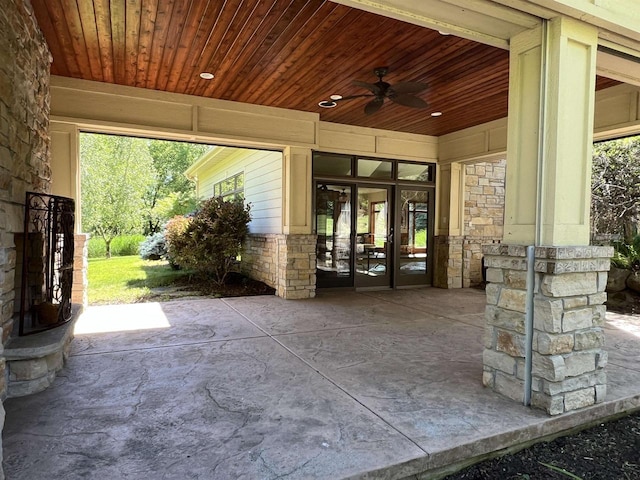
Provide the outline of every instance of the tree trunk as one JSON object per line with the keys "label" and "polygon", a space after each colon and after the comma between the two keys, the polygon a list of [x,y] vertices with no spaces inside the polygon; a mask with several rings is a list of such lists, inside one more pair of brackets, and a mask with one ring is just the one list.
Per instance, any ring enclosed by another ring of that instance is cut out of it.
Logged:
{"label": "tree trunk", "polygon": [[106,252],[106,258],[110,259],[111,257],[111,243],[112,239],[106,240],[105,238]]}
{"label": "tree trunk", "polygon": [[634,237],[638,234],[636,220],[632,215],[632,217],[623,221],[623,228],[624,240],[626,244],[632,244]]}

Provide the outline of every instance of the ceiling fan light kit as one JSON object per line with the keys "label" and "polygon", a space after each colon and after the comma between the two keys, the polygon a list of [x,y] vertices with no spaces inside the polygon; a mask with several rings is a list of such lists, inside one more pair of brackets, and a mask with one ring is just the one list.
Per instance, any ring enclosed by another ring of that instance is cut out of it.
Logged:
{"label": "ceiling fan light kit", "polygon": [[371,93],[365,94],[353,95],[345,97],[338,95],[331,95],[329,100],[321,101],[318,105],[323,108],[334,108],[338,102],[357,98],[370,97],[374,97],[366,105],[364,111],[367,116],[380,110],[386,98],[395,103],[412,108],[425,108],[429,105],[424,100],[414,95],[423,91],[427,88],[427,84],[420,82],[402,82],[395,85],[391,85],[382,79],[388,72],[388,67],[376,67],[373,72],[378,78],[378,82],[370,83],[354,80],[352,84],[369,90]]}

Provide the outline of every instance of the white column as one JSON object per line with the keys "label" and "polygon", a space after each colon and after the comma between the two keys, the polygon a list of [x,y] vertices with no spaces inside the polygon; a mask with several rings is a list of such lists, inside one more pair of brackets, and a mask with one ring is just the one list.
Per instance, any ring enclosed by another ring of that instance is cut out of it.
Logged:
{"label": "white column", "polygon": [[79,147],[79,131],[76,125],[54,122],[50,122],[51,149],[51,194],[72,198],[76,201],[75,222],[75,229],[76,233],[81,233],[81,214],[80,203],[81,195],[81,177]]}
{"label": "white column", "polygon": [[558,17],[547,22],[544,26],[515,36],[511,42],[508,144],[504,243],[508,244],[565,245],[589,245],[589,215],[597,40],[597,28],[573,19]]}
{"label": "white column", "polygon": [[287,147],[284,152],[283,179],[283,234],[312,234],[312,197],[313,193],[312,184],[312,153],[309,148],[295,147]]}

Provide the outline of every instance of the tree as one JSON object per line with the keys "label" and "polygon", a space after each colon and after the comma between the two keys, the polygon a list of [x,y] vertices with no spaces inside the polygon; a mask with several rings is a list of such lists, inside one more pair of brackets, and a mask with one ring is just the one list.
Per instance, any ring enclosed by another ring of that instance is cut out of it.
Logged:
{"label": "tree", "polygon": [[593,233],[622,235],[626,243],[631,243],[633,238],[637,233],[640,220],[640,137],[629,138],[599,143],[594,146],[592,181],[591,221]]}
{"label": "tree", "polygon": [[90,134],[81,134],[80,148],[81,156],[82,195],[81,206],[83,227],[86,231],[103,238],[106,244],[107,259],[111,256],[111,242],[116,236],[131,233],[141,228],[141,212],[144,207],[143,197],[154,180],[153,161],[148,148],[148,140],[130,137]]}
{"label": "tree", "polygon": [[157,140],[150,140],[149,145],[149,151],[152,158],[155,176],[154,182],[150,184],[144,196],[144,226],[145,234],[151,235],[159,231],[163,223],[174,216],[188,213],[194,210],[196,205],[194,183],[184,175],[185,170],[210,147],[204,145],[181,142]]}

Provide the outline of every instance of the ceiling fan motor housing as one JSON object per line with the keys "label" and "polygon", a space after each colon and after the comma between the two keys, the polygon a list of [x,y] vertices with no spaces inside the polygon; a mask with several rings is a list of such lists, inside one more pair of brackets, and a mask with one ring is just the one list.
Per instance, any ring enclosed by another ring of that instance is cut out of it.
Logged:
{"label": "ceiling fan motor housing", "polygon": [[376,67],[373,72],[375,76],[380,77],[380,78],[385,76],[388,72],[388,67]]}

